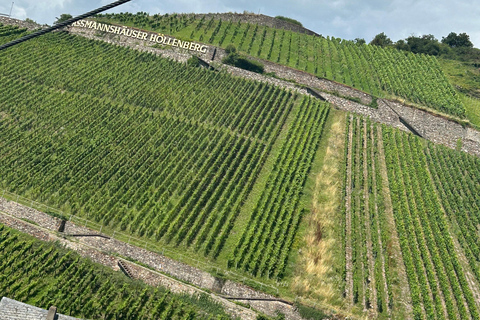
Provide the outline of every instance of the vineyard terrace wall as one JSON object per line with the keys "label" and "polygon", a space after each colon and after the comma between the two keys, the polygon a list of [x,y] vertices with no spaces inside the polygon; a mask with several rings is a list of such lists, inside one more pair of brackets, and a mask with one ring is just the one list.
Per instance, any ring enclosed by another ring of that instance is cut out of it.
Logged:
{"label": "vineyard terrace wall", "polygon": [[[53,241],[63,246],[67,249],[75,251],[81,256],[89,259],[95,262],[111,268],[116,271],[120,270],[118,263],[120,259],[109,252],[107,253],[99,251],[98,249],[80,242],[71,241],[65,238],[60,237],[48,231],[43,230],[39,227],[31,224],[32,221],[25,222],[9,215],[0,213],[0,223],[24,233],[32,236],[43,241]],[[205,294],[206,292],[197,288],[154,271],[125,260],[121,260],[134,275],[133,279],[138,279],[149,285],[154,287],[161,286],[166,288],[173,293],[178,294],[196,295],[197,293]],[[236,319],[249,320],[257,319],[257,315],[254,311],[235,304],[227,299],[211,294],[210,297],[221,304],[226,312]],[[37,319],[45,319],[43,318],[34,318]]]}
{"label": "vineyard terrace wall", "polygon": [[[306,72],[256,58],[250,58],[260,62],[264,65],[265,73],[274,73],[278,78],[292,80],[298,84],[320,90],[320,95],[339,109],[363,115],[377,122],[386,124],[405,131],[411,131],[400,122],[400,116],[405,121],[425,138],[435,143],[445,145],[451,148],[458,148],[458,142],[462,142],[461,151],[480,156],[480,132],[471,128],[463,126],[456,122],[434,114],[387,99],[377,99],[378,108],[368,107],[372,102],[372,96],[366,93],[343,84],[320,78]],[[227,55],[223,49],[218,47],[214,59],[217,63]],[[360,101],[358,103],[349,99]]]}
{"label": "vineyard terrace wall", "polygon": [[[439,143],[452,148],[458,148],[460,144],[463,151],[480,156],[480,132],[439,116],[396,102],[378,98],[378,109],[367,107],[372,101],[372,97],[366,93],[336,82],[320,78],[308,73],[274,63],[253,58],[264,63],[266,73],[274,73],[279,78],[291,80],[299,84],[311,87],[323,91],[322,96],[339,109],[370,117],[375,121],[382,123],[407,131],[409,130],[400,121],[400,116],[425,138],[435,143]],[[92,39],[100,40],[119,45],[126,46],[142,51],[146,51],[182,62],[186,62],[192,55],[189,50],[176,47],[161,48],[152,48],[150,41],[144,41],[122,35],[100,32],[96,30],[71,26],[67,29],[72,33]],[[293,89],[305,94],[307,90],[297,88],[290,82],[277,79],[230,67],[231,72],[239,76],[275,84],[286,88]],[[226,20],[231,19],[241,19],[246,22],[252,22],[249,18],[263,19],[265,23],[289,23],[263,15],[229,14],[204,14],[206,19],[210,18]],[[225,50],[209,46],[202,52],[194,52],[197,56],[206,61],[221,62],[222,58],[226,56]],[[40,25],[0,16],[0,23],[15,25],[31,29],[38,29]],[[336,96],[355,98],[359,103]],[[194,15],[201,18],[202,15]]]}
{"label": "vineyard terrace wall", "polygon": [[[305,72],[260,59],[252,58],[264,64],[266,73],[274,73],[278,78],[292,80],[296,83],[320,90],[320,95],[339,109],[368,117],[377,122],[386,124],[405,131],[410,130],[400,122],[400,117],[406,121],[426,139],[438,144],[442,144],[452,148],[458,148],[458,140],[462,141],[462,151],[480,156],[480,132],[468,127],[464,127],[458,123],[416,108],[385,99],[377,99],[378,108],[369,107],[372,101],[372,96],[356,89],[336,82],[320,78]],[[223,49],[218,48],[214,61],[219,62],[227,55]],[[253,72],[243,71],[244,77]],[[357,99],[360,103],[342,97]],[[256,78],[266,77],[257,75]],[[287,85],[292,83],[284,81]]]}
{"label": "vineyard terrace wall", "polygon": [[152,42],[153,44],[165,45],[202,53],[206,53],[208,48],[206,45],[188,41],[184,41],[161,34],[141,30],[134,28],[123,26],[119,26],[87,20],[81,20],[73,23],[72,26],[81,28],[92,29],[97,31],[126,36],[134,39]]}

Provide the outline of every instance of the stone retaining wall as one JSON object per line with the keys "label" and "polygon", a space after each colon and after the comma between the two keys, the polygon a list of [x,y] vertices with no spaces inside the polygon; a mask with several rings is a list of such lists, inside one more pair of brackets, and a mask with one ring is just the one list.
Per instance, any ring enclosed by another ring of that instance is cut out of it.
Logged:
{"label": "stone retaining wall", "polygon": [[11,214],[20,219],[24,219],[35,222],[38,225],[45,229],[56,231],[59,225],[60,220],[37,210],[29,207],[25,206],[13,201],[9,201],[4,198],[0,197],[0,211],[2,211]]}
{"label": "stone retaining wall", "polygon": [[[377,99],[378,109],[366,107],[372,102],[372,97],[364,92],[336,82],[318,78],[311,74],[267,61],[252,58],[263,63],[267,73],[273,72],[279,78],[288,79],[295,82],[324,92],[323,96],[338,109],[353,112],[370,117],[375,121],[393,126],[405,130],[409,130],[399,122],[398,114],[425,138],[435,143],[443,144],[451,148],[457,147],[459,140],[462,144],[462,150],[480,157],[480,132],[470,128],[465,128],[455,122],[400,103],[383,99]],[[75,27],[67,27],[70,32],[92,39],[105,41],[113,44],[130,47],[138,50],[148,52],[181,62],[186,62],[193,54],[187,50],[173,47],[159,48],[153,48],[149,42],[118,35],[103,33],[94,30]],[[306,94],[306,90],[290,82],[227,66],[227,70],[235,75],[269,83]],[[222,20],[237,19],[245,19],[252,21],[274,22],[283,21],[262,15],[229,14],[205,14],[206,18],[219,18],[223,16]],[[212,62],[212,58],[216,49],[215,63],[221,63],[221,59],[226,55],[224,49],[208,46],[207,53],[195,52],[199,57],[206,61]],[[40,25],[0,16],[0,23],[17,25],[36,30]],[[338,95],[357,99],[362,103],[357,103],[344,98],[338,97]],[[329,93],[335,93],[335,96]]]}

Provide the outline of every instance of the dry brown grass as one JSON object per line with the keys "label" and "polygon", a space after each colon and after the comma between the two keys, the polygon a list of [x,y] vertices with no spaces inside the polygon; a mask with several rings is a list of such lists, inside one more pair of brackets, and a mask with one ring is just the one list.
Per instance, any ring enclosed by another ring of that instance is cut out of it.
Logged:
{"label": "dry brown grass", "polygon": [[341,190],[341,174],[340,170],[343,156],[344,140],[345,116],[337,116],[332,124],[322,167],[315,179],[315,189],[313,194],[310,214],[306,217],[307,223],[307,229],[305,235],[305,246],[302,250],[302,256],[299,271],[293,282],[294,289],[299,294],[317,299],[331,304],[340,294],[338,286],[332,278],[333,267],[335,263],[334,250],[335,246],[340,245],[334,233],[334,224],[339,223],[336,218],[338,216],[339,202]]}

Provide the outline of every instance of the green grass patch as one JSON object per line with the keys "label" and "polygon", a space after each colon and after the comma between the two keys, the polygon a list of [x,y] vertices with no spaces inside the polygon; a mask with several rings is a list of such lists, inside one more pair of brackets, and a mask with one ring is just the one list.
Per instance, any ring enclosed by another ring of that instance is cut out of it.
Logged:
{"label": "green grass patch", "polygon": [[468,119],[471,123],[477,130],[480,130],[480,99],[471,97],[464,94],[460,94],[461,99],[465,107],[466,111],[466,115]]}

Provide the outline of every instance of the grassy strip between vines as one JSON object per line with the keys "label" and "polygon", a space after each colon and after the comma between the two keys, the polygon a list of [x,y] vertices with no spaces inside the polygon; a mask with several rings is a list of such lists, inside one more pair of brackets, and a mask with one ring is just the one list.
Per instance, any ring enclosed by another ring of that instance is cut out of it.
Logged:
{"label": "grassy strip between vines", "polygon": [[344,113],[332,110],[326,124],[326,134],[322,139],[311,174],[308,179],[306,191],[310,201],[309,206],[310,212],[306,215],[304,224],[301,228],[302,241],[299,265],[293,281],[293,287],[296,293],[335,305],[341,304],[341,293],[339,289],[339,275],[342,271],[338,267],[341,259],[335,234],[343,231],[337,223],[338,207],[340,196],[340,186],[338,182],[342,174],[338,165],[343,161],[343,141],[345,117]]}

